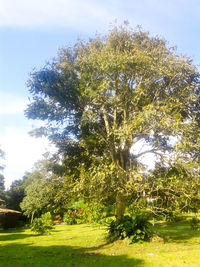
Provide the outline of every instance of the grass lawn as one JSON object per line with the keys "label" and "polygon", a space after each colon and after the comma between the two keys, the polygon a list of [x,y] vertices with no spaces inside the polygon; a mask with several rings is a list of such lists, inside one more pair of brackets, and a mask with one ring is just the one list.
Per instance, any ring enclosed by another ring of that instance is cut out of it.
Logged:
{"label": "grass lawn", "polygon": [[154,228],[166,237],[166,241],[156,240],[150,243],[136,244],[129,245],[122,241],[118,241],[114,243],[107,244],[105,240],[105,229],[101,228],[84,225],[64,226],[56,226],[52,234],[41,236],[33,233],[27,229],[23,229],[0,231],[0,266],[4,267],[9,266],[13,267],[38,266],[48,267],[49,266],[87,266],[96,267],[100,266],[105,267],[109,266],[112,267],[118,266],[122,267],[131,266],[140,266],[163,267],[173,266],[179,267],[183,266],[188,267],[200,267],[200,232],[190,230],[190,226],[185,222],[178,222],[180,223],[163,224]]}

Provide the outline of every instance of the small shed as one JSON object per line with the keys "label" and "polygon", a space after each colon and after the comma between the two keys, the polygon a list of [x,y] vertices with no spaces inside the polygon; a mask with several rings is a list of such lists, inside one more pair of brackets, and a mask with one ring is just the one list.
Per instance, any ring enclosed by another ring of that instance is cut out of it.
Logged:
{"label": "small shed", "polygon": [[0,208],[0,228],[6,229],[11,228],[15,228],[17,223],[17,221],[21,213],[21,212],[14,210],[2,208]]}

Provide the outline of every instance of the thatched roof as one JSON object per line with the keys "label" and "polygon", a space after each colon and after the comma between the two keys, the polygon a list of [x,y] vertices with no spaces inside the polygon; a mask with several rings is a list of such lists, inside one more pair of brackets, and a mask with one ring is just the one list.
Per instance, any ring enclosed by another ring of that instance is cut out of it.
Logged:
{"label": "thatched roof", "polygon": [[0,208],[0,213],[4,213],[5,214],[10,213],[14,213],[21,214],[21,212],[14,210],[8,209]]}

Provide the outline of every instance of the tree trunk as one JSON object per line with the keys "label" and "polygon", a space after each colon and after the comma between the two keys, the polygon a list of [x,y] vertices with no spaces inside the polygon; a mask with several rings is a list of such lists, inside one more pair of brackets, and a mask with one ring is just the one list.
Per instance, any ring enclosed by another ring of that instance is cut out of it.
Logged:
{"label": "tree trunk", "polygon": [[[130,169],[130,149],[128,145],[128,141],[127,141],[123,150],[119,151],[118,151],[115,163],[117,167],[117,164],[121,168],[126,171],[129,169]],[[126,205],[126,198],[123,194],[123,193],[118,192],[116,198],[116,219],[118,223],[123,216],[125,211]],[[123,188],[123,185],[122,186]]]}
{"label": "tree trunk", "polygon": [[125,198],[121,195],[123,194],[118,193],[116,199],[116,219],[118,223],[124,214],[125,210]]}
{"label": "tree trunk", "polygon": [[32,224],[34,217],[35,211],[33,211],[31,217],[31,224]]}

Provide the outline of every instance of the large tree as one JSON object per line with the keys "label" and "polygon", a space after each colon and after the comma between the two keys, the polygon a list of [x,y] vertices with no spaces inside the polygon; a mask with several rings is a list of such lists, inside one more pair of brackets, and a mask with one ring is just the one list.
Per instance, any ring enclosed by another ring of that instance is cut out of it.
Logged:
{"label": "large tree", "polygon": [[[33,73],[28,83],[30,91],[33,95],[32,103],[28,107],[26,111],[27,118],[43,120],[47,122],[46,126],[34,132],[35,134],[44,133],[58,145],[62,154],[66,177],[71,177],[75,193],[88,198],[96,198],[100,201],[116,202],[118,220],[123,215],[128,197],[142,185],[141,167],[138,160],[143,155],[149,153],[156,153],[163,165],[165,159],[169,159],[169,152],[175,159],[175,152],[180,150],[179,157],[186,153],[189,158],[193,157],[198,160],[199,145],[198,141],[199,121],[199,74],[191,59],[177,53],[175,47],[168,47],[166,40],[156,37],[151,37],[139,28],[133,30],[126,26],[122,26],[111,30],[107,36],[97,36],[87,42],[78,41],[72,48],[66,47],[60,50],[56,59],[40,70]],[[149,145],[149,149],[136,153],[131,153],[131,149],[138,141]]]}

